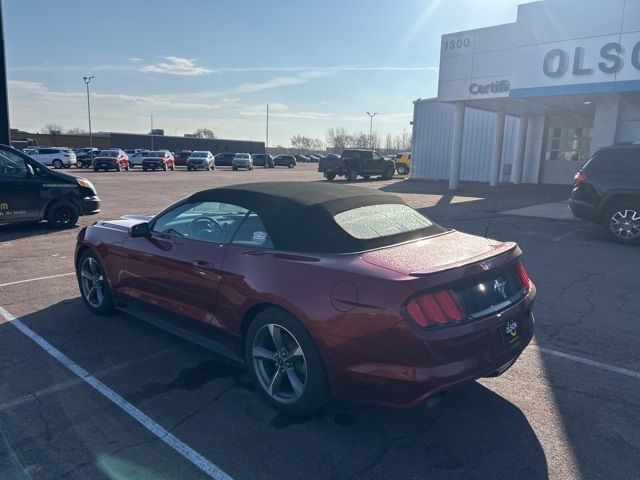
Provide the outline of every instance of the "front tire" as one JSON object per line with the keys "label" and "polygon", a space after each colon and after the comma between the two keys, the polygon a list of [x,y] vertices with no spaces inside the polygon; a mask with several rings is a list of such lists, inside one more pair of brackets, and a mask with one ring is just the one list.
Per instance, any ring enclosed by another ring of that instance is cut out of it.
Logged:
{"label": "front tire", "polygon": [[382,177],[385,180],[389,180],[393,178],[394,173],[395,169],[391,166],[390,166],[388,167],[387,167]]}
{"label": "front tire", "polygon": [[105,315],[113,312],[115,309],[105,271],[99,260],[93,251],[87,250],[81,256],[77,265],[77,277],[82,299],[89,310],[93,313],[100,315]]}
{"label": "front tire", "polygon": [[608,237],[617,242],[623,244],[631,245],[640,243],[640,202],[631,201],[619,204],[609,209],[603,223],[603,226]]}
{"label": "front tire", "polygon": [[293,164],[292,162],[288,164],[288,168],[294,168],[295,164],[294,166],[294,162]]}
{"label": "front tire", "polygon": [[409,170],[407,166],[405,165],[398,165],[397,168],[397,173],[400,175],[405,175],[409,173]]}
{"label": "front tire", "polygon": [[250,325],[245,338],[245,360],[253,382],[268,403],[278,410],[287,415],[297,416],[309,414],[325,404],[330,398],[329,390],[323,363],[311,336],[300,322],[288,312],[274,307],[259,312]]}
{"label": "front tire", "polygon": [[69,201],[58,201],[49,207],[46,216],[47,222],[53,227],[59,229],[70,228],[76,225],[79,217],[79,212],[77,207]]}

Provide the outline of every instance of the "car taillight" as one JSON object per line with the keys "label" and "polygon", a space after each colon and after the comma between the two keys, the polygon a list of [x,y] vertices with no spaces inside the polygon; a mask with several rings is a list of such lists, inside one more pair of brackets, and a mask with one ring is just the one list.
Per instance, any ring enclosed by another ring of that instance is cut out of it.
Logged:
{"label": "car taillight", "polygon": [[516,271],[518,275],[520,281],[522,285],[527,291],[530,290],[532,283],[524,267],[520,261],[516,265]]}
{"label": "car taillight", "polygon": [[585,172],[581,170],[575,174],[574,179],[574,187],[578,187],[579,186],[586,180],[587,176]]}
{"label": "car taillight", "polygon": [[340,168],[344,168],[345,164],[345,162],[343,158],[340,158],[339,160],[339,164]]}
{"label": "car taillight", "polygon": [[461,321],[467,318],[460,301],[455,293],[451,290],[442,290],[440,291],[419,296],[409,301],[406,308],[409,315],[417,324],[423,327],[427,327],[435,325],[445,325]]}

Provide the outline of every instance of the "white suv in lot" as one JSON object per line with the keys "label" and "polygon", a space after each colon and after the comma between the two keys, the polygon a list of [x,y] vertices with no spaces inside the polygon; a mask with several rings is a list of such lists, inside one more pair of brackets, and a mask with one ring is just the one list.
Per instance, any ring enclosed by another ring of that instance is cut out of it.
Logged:
{"label": "white suv in lot", "polygon": [[71,150],[67,148],[53,147],[40,147],[28,155],[41,164],[48,166],[52,166],[57,169],[64,168],[68,168],[72,165],[76,165],[77,161],[75,153]]}

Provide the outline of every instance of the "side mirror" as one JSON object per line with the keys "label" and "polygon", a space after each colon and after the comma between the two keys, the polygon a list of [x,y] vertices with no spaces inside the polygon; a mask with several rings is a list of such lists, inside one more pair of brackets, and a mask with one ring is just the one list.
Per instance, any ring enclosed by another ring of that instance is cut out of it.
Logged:
{"label": "side mirror", "polygon": [[34,170],[32,166],[28,164],[26,164],[26,167],[27,177],[31,177],[35,176],[35,174]]}
{"label": "side mirror", "polygon": [[134,238],[139,237],[145,237],[150,235],[150,227],[149,223],[146,222],[134,225],[130,228],[130,236]]}

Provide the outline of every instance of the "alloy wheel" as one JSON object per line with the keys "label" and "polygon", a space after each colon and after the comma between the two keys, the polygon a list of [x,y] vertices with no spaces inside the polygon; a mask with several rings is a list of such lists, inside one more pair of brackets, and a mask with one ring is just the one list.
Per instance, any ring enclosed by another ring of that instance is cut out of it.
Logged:
{"label": "alloy wheel", "polygon": [[256,334],[253,340],[252,351],[253,366],[257,377],[261,385],[269,396],[277,402],[289,404],[298,401],[303,394],[307,381],[307,365],[304,353],[298,341],[290,331],[280,325],[274,324],[266,324]]}
{"label": "alloy wheel", "polygon": [[617,211],[611,216],[609,226],[612,233],[618,238],[622,240],[634,240],[640,237],[640,213],[633,209],[622,208]]}
{"label": "alloy wheel", "polygon": [[82,290],[83,295],[88,303],[95,308],[99,308],[104,301],[104,276],[98,263],[93,257],[87,257],[83,262],[80,270]]}

